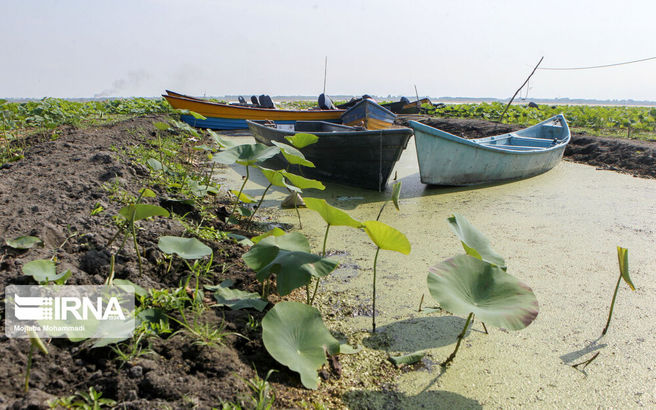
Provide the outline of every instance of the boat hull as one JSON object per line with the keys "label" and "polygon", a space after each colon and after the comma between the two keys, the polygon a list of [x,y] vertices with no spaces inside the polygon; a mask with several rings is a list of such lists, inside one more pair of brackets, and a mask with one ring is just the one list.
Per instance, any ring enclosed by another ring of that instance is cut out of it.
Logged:
{"label": "boat hull", "polygon": [[387,109],[374,102],[372,99],[365,98],[348,109],[342,114],[341,119],[344,124],[351,126],[361,126],[369,130],[378,130],[393,127],[393,123],[396,118],[396,115]]}
{"label": "boat hull", "polygon": [[297,121],[332,121],[337,122],[344,110],[284,110],[250,107],[217,103],[193,98],[187,98],[168,94],[163,96],[173,108],[193,111],[202,115],[208,119],[197,119],[190,115],[182,115],[181,119],[191,125],[199,128],[222,129],[249,129],[246,120],[267,120],[283,124],[292,124]]}
{"label": "boat hull", "polygon": [[[414,129],[417,155],[422,183],[432,185],[463,186],[507,181],[531,177],[550,170],[560,162],[570,137],[570,132],[563,116],[559,115],[536,126],[512,133],[474,140],[467,140],[414,121],[409,122],[410,127]],[[554,121],[559,121],[563,126],[549,125]]]}
{"label": "boat hull", "polygon": [[374,131],[355,131],[313,132],[309,130],[287,131],[275,129],[255,122],[248,121],[249,129],[258,142],[271,146],[273,141],[290,144],[284,137],[301,132],[308,132],[320,137],[317,143],[306,146],[300,150],[308,160],[315,164],[315,168],[305,167],[295,171],[305,176],[323,181],[333,181],[347,185],[376,190],[382,190],[386,185],[392,171],[402,152],[406,147],[409,139],[412,135],[412,130],[408,128],[398,128]]}

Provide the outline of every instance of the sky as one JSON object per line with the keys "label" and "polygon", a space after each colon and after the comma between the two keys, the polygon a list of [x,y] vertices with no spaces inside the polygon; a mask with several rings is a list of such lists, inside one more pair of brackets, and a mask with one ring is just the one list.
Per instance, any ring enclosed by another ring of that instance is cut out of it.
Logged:
{"label": "sky", "polygon": [[[511,98],[543,56],[541,67],[586,67],[656,57],[656,1],[571,0],[567,1],[501,0],[490,1],[394,0],[267,0],[229,1],[213,0],[0,0],[0,98],[159,96],[166,89],[193,95],[317,95],[323,91],[325,60],[327,56],[326,94],[335,95],[415,96],[415,84],[419,95],[431,96]],[[656,100],[656,59],[640,63],[599,69],[571,71],[536,70],[521,98],[567,98]]]}

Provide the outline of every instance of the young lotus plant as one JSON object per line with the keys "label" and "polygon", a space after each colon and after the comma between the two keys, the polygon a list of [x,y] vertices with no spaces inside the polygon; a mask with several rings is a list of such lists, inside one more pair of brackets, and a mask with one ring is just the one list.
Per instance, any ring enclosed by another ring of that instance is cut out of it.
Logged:
{"label": "young lotus plant", "polygon": [[[164,253],[171,256],[175,254],[182,258],[189,269],[196,277],[195,291],[194,293],[196,302],[199,298],[199,286],[200,276],[203,271],[208,272],[211,266],[213,257],[212,249],[195,238],[188,238],[172,236],[163,236],[159,238],[158,247]],[[207,256],[211,256],[209,261],[204,267],[197,261]],[[188,260],[195,260],[194,265],[190,265]]]}
{"label": "young lotus plant", "polygon": [[256,163],[264,161],[274,156],[280,151],[278,147],[269,147],[263,144],[256,143],[254,144],[245,144],[232,147],[218,153],[213,156],[213,161],[219,163],[226,165],[238,164],[246,167],[246,175],[240,189],[236,194],[235,202],[229,216],[230,219],[234,214],[237,208],[239,202],[242,197],[243,190],[250,176],[249,171],[250,167],[255,165]]}
{"label": "young lotus plant", "polygon": [[[336,268],[338,262],[330,258],[326,258],[310,253],[310,245],[308,239],[302,234],[298,232],[293,232],[288,234],[267,236],[261,239],[246,253],[242,257],[247,266],[255,271],[257,279],[263,283],[263,296],[265,292],[267,280],[274,274],[276,275],[276,284],[278,292],[281,296],[285,296],[297,288],[309,285],[312,279],[326,276]],[[308,295],[308,305],[310,300]]]}
{"label": "young lotus plant", "polygon": [[[328,234],[331,226],[346,226],[358,229],[363,227],[362,223],[354,219],[341,209],[329,205],[324,199],[306,198],[305,201],[308,208],[318,213],[324,220],[327,224],[324,237],[321,256],[325,258]],[[312,305],[318,290],[320,278],[317,278],[314,291],[309,304]],[[309,286],[307,291],[309,295]]]}
{"label": "young lotus plant", "polygon": [[156,205],[146,204],[140,203],[142,198],[151,197],[156,197],[155,193],[149,189],[142,189],[134,204],[127,205],[119,210],[119,217],[121,220],[120,229],[110,241],[108,247],[120,233],[124,232],[124,238],[120,247],[123,248],[129,235],[132,235],[134,247],[137,255],[138,265],[140,274],[143,274],[140,252],[137,241],[137,229],[135,224],[137,221],[156,216],[169,217],[169,212],[165,209]]}
{"label": "young lotus plant", "polygon": [[629,275],[628,258],[628,249],[624,248],[618,246],[617,249],[619,265],[620,274],[618,279],[613,296],[610,307],[608,319],[605,327],[602,332],[602,337],[606,334],[609,327],[617,295],[621,281],[624,280],[630,288],[631,290],[635,291],[635,287]]}
{"label": "young lotus plant", "polygon": [[[258,203],[251,214],[248,220],[249,226],[254,216],[254,215],[260,207],[268,190],[273,186],[276,186],[285,188],[293,194],[297,194],[301,193],[303,189],[317,189],[322,190],[326,187],[319,181],[303,177],[284,170],[272,170],[258,165],[258,168],[269,182]],[[298,209],[296,209],[300,225],[300,214],[298,214]]]}
{"label": "young lotus plant", "polygon": [[431,296],[439,303],[441,308],[457,315],[467,316],[466,323],[458,337],[457,343],[454,351],[441,365],[446,368],[454,359],[469,326],[475,316],[484,322],[498,327],[513,330],[520,330],[531,324],[538,314],[538,302],[532,290],[526,285],[497,266],[468,255],[458,255],[430,268],[427,280]]}
{"label": "young lotus plant", "polygon": [[372,323],[372,331],[375,332],[376,326],[376,271],[379,252],[382,249],[395,251],[407,255],[411,252],[411,246],[407,238],[404,234],[388,225],[378,221],[365,221],[364,224],[365,231],[372,241],[377,247],[376,253],[374,258],[373,271],[373,282]]}

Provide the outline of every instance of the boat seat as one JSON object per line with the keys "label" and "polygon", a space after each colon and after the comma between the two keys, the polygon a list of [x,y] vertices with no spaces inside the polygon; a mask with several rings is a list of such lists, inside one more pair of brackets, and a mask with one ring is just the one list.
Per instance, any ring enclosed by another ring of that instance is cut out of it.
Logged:
{"label": "boat seat", "polygon": [[238,99],[239,103],[242,104],[247,104],[246,101],[243,96],[239,96]]}
{"label": "boat seat", "polygon": [[261,95],[258,97],[259,103],[259,105],[263,108],[270,108],[274,110],[275,106],[271,98],[267,95]]}
{"label": "boat seat", "polygon": [[321,93],[318,98],[318,105],[321,110],[333,110],[337,109],[335,105],[333,103],[330,98],[323,93]]}
{"label": "boat seat", "polygon": [[260,105],[258,100],[256,96],[254,95],[253,94],[250,98],[251,101],[253,105],[258,106]]}

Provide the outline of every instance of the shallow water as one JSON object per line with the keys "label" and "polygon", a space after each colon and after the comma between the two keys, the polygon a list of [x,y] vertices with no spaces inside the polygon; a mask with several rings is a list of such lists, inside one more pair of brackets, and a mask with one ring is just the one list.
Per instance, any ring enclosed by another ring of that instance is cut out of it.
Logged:
{"label": "shallow water", "polygon": [[[412,139],[397,166],[398,179],[403,182],[399,212],[389,203],[380,220],[404,232],[413,246],[410,256],[382,250],[378,261],[377,326],[389,339],[388,354],[427,350],[426,366],[403,374],[397,381],[398,400],[403,408],[476,407],[627,407],[656,406],[656,248],[653,241],[656,224],[656,181],[636,178],[565,161],[547,173],[523,181],[475,188],[430,188],[420,183]],[[434,306],[426,286],[427,267],[464,251],[445,221],[453,211],[464,215],[489,238],[495,250],[506,258],[509,272],[531,286],[540,301],[540,313],[533,324],[517,333],[490,327],[490,335],[484,334],[478,321],[467,335],[452,366],[442,375],[438,364],[450,354],[465,320],[445,313],[418,313],[419,300],[425,295],[424,306]],[[332,311],[341,326],[355,333],[371,329],[371,273],[375,250],[365,233],[342,227],[332,227],[327,244],[341,262],[341,268],[321,284],[322,311]],[[360,220],[375,219],[383,202],[391,194],[391,182],[388,191],[381,193],[328,184],[326,191],[307,191],[304,195],[322,198]],[[637,289],[634,293],[625,284],[621,285],[609,331],[603,339],[598,340],[607,318],[610,301],[618,275],[616,245],[628,248],[631,276]],[[303,231],[317,249],[321,248],[325,226],[318,214],[302,209]],[[267,216],[299,227],[295,212],[277,208],[285,193],[278,191],[266,195]],[[238,188],[243,169],[234,168],[216,175],[227,185]],[[246,192],[257,197],[264,191],[264,178],[256,176]],[[590,358],[597,350],[601,355],[582,372],[568,365]]]}

